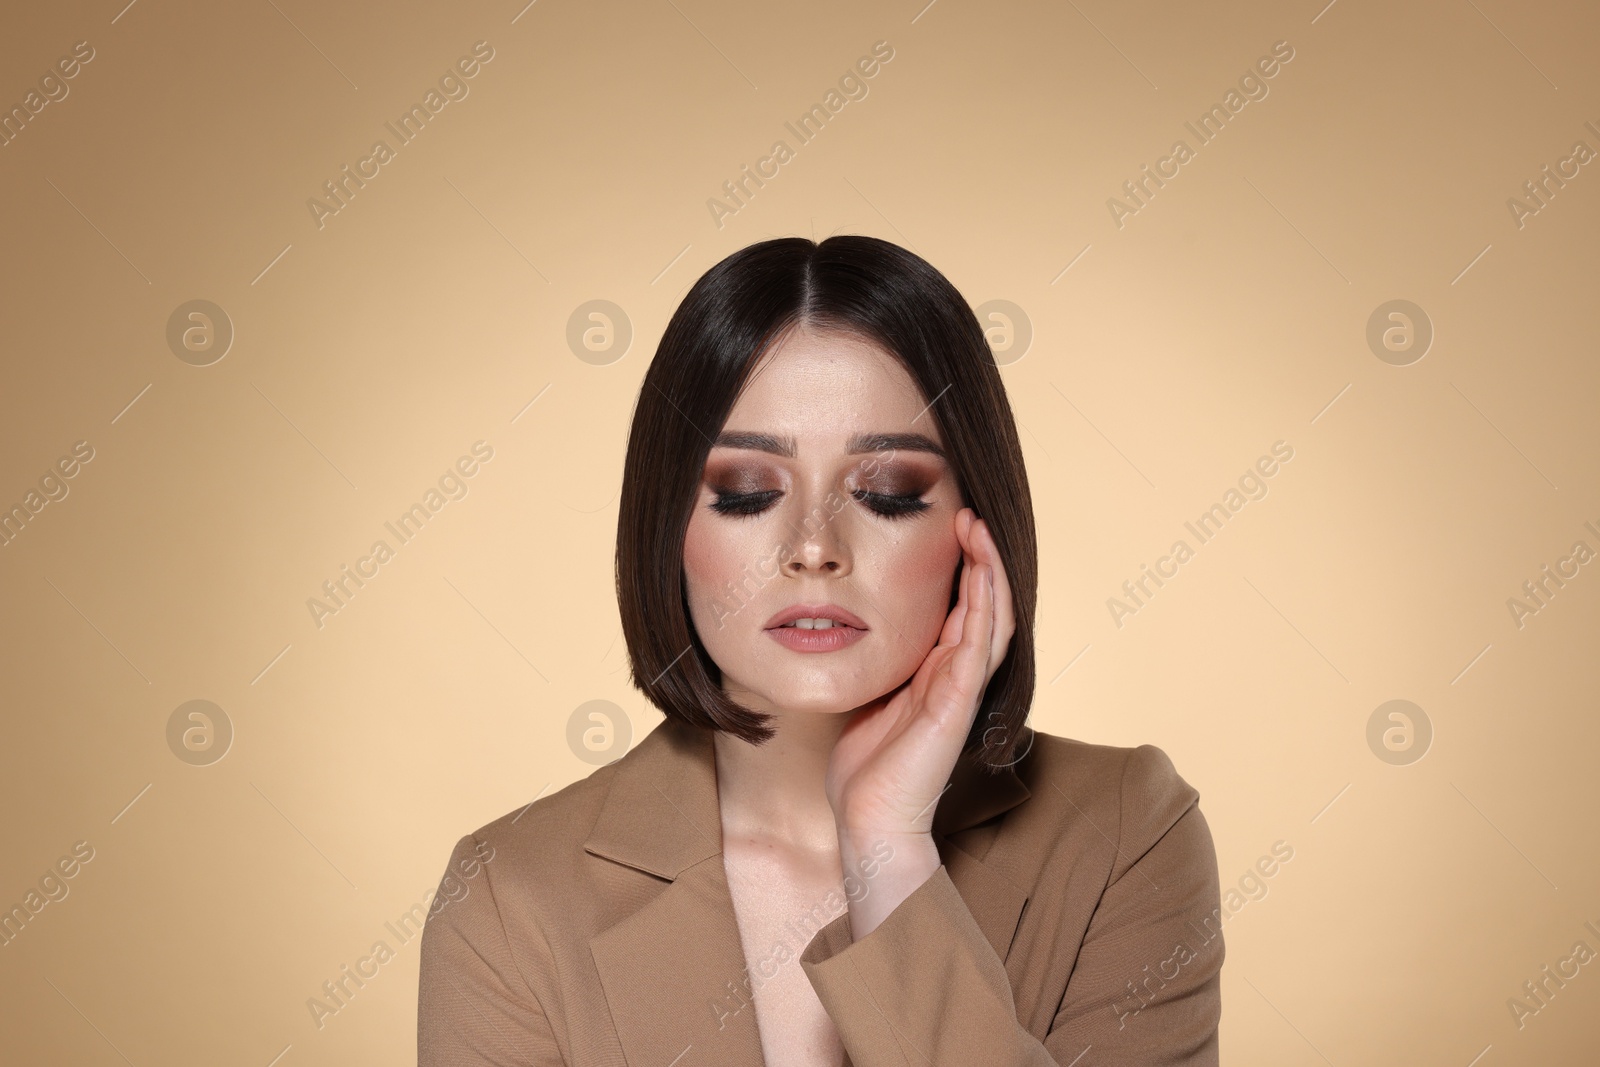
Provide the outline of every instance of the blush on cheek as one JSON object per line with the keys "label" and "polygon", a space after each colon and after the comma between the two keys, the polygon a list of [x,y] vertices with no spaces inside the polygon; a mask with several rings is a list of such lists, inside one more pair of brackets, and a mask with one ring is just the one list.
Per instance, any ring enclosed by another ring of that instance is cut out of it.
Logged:
{"label": "blush on cheek", "polygon": [[725,580],[714,566],[707,567],[702,562],[698,564],[686,558],[685,573],[687,600],[692,623],[703,638],[709,637],[713,631],[721,628],[719,621],[732,612],[736,605],[726,604]]}
{"label": "blush on cheek", "polygon": [[715,523],[700,524],[692,520],[685,537],[684,559],[685,581],[692,618],[703,641],[712,640],[714,631],[725,630],[735,616],[753,615],[754,610],[746,612],[752,600],[758,600],[760,581],[753,578],[757,556],[755,535],[721,528]]}
{"label": "blush on cheek", "polygon": [[898,559],[894,567],[896,595],[907,637],[911,639],[914,629],[919,647],[932,648],[937,641],[948,614],[957,568],[961,555],[959,543],[953,534],[910,547]]}
{"label": "blush on cheek", "polygon": [[732,560],[737,556],[734,543],[717,535],[718,531],[698,521],[698,517],[688,525],[685,537],[684,562],[686,579],[690,582],[692,591],[696,585],[701,586],[701,596],[715,595],[715,590],[720,589],[727,577],[731,577]]}
{"label": "blush on cheek", "polygon": [[684,568],[685,578],[692,591],[696,586],[708,581],[714,572],[713,554],[707,551],[701,539],[690,537],[686,539],[684,555]]}

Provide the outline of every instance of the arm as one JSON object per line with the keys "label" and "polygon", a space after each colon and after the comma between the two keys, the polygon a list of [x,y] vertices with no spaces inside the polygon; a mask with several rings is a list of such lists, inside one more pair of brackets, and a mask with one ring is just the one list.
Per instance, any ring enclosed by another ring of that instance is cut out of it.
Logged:
{"label": "arm", "polygon": [[564,1063],[546,1015],[517,968],[490,884],[487,867],[467,883],[466,895],[448,895],[445,888],[462,883],[454,875],[478,853],[475,835],[467,835],[457,843],[421,941],[418,1026],[418,1065],[424,1067],[555,1067]]}
{"label": "arm", "polygon": [[1131,752],[1124,770],[1116,854],[1104,891],[1080,946],[1059,946],[1077,960],[1049,1031],[1041,1042],[1020,1025],[1005,967],[979,928],[941,865],[864,937],[853,940],[847,915],[820,931],[801,956],[802,965],[838,1029],[854,1067],[985,1063],[1021,1067],[1068,1067],[1091,1046],[1094,1067],[1213,1067],[1217,1064],[1222,944],[1219,932],[1207,943],[1198,929],[1220,906],[1214,847],[1193,788],[1183,781],[1161,749],[1146,745]]}

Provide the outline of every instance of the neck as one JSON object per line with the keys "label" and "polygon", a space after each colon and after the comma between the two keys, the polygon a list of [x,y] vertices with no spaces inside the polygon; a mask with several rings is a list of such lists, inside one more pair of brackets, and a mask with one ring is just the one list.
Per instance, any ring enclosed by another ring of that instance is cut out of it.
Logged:
{"label": "neck", "polygon": [[719,807],[724,837],[834,852],[838,849],[834,816],[825,791],[825,776],[833,748],[850,716],[842,713],[774,712],[770,721],[777,731],[770,741],[757,746],[721,731],[714,734]]}

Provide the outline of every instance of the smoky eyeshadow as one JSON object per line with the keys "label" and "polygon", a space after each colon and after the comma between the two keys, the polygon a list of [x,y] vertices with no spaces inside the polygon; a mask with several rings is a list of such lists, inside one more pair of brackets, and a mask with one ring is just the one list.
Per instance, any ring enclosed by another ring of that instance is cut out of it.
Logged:
{"label": "smoky eyeshadow", "polygon": [[[860,464],[853,464],[847,474],[855,474],[853,488],[885,495],[923,494],[937,484],[943,472],[943,463],[937,472],[928,472],[923,464],[901,461],[876,463],[869,474]],[[734,461],[720,463],[709,461],[703,481],[718,492],[733,493],[759,492],[783,488],[781,477],[776,476],[769,466],[744,464]]]}

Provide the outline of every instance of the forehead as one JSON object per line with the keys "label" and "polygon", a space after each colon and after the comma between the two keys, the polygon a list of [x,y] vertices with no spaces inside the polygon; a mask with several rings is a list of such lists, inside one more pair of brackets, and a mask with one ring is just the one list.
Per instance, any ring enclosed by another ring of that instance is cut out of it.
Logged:
{"label": "forehead", "polygon": [[801,442],[840,439],[867,432],[917,431],[942,444],[927,401],[903,365],[877,344],[851,334],[802,328],[794,331],[760,360],[725,423],[728,430],[765,432],[790,436]]}

